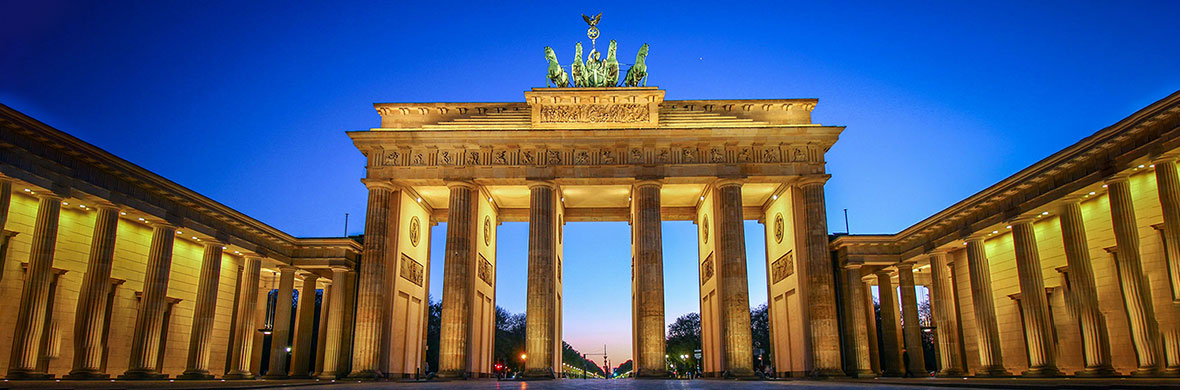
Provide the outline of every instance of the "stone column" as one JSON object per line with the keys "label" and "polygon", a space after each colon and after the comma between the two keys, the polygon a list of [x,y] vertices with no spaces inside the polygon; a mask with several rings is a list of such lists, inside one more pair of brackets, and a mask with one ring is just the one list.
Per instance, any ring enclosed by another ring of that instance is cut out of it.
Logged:
{"label": "stone column", "polygon": [[976,320],[976,330],[979,348],[981,367],[976,373],[977,376],[1007,376],[1011,375],[1004,367],[994,302],[990,270],[982,236],[972,236],[967,239],[967,258],[972,297]]}
{"label": "stone column", "polygon": [[74,350],[73,367],[65,379],[105,379],[110,376],[103,371],[102,359],[104,348],[102,335],[107,313],[109,291],[111,287],[110,278],[114,254],[119,211],[111,205],[98,205],[86,272],[83,278],[74,321]]}
{"label": "stone column", "polygon": [[366,218],[364,246],[356,283],[357,287],[355,322],[352,353],[350,378],[363,379],[375,379],[382,376],[381,365],[381,343],[383,332],[383,303],[387,293],[385,283],[387,262],[397,261],[393,254],[389,252],[389,241],[392,234],[390,220],[396,214],[392,203],[397,193],[390,182],[386,180],[365,179],[365,183],[369,190]]}
{"label": "stone column", "polygon": [[870,355],[870,364],[874,374],[881,374],[883,371],[880,358],[881,352],[878,347],[878,336],[876,328],[876,315],[873,303],[871,288],[872,284],[864,278],[868,276],[862,276],[861,281],[863,300],[863,305],[862,309],[864,313],[866,331],[868,338],[868,344]]}
{"label": "stone column", "polygon": [[212,241],[206,241],[204,249],[199,281],[196,304],[191,331],[186,369],[178,379],[212,379],[213,375],[209,373],[208,362],[212,344],[213,325],[216,320],[217,297],[220,284],[220,274],[222,259],[223,243]]}
{"label": "stone column", "polygon": [[1020,302],[1025,333],[1026,344],[1029,360],[1029,369],[1021,374],[1027,376],[1061,376],[1056,364],[1055,331],[1050,318],[1048,301],[1045,290],[1040,259],[1034,230],[1031,218],[1019,218],[1011,222],[1016,262],[1021,294]]}
{"label": "stone column", "polygon": [[40,342],[43,333],[52,276],[52,264],[54,256],[62,198],[53,194],[41,194],[39,198],[39,205],[31,245],[27,272],[24,279],[13,336],[7,379],[35,379],[45,377],[44,373],[38,372],[37,367],[40,352]]}
{"label": "stone column", "polygon": [[952,289],[951,276],[952,270],[947,267],[946,252],[936,251],[930,255],[931,275],[932,282],[931,291],[931,307],[933,316],[936,322],[936,330],[938,341],[939,361],[940,365],[937,377],[960,377],[966,375],[966,369],[961,365],[962,357],[960,353],[959,325],[955,313],[955,307],[958,303],[954,299],[954,293]]}
{"label": "stone column", "polygon": [[472,373],[472,367],[468,367],[468,339],[473,313],[471,298],[474,281],[475,256],[477,248],[478,189],[471,182],[447,182],[450,191],[448,215],[440,336],[439,367],[438,376],[446,378],[468,378]]}
{"label": "stone column", "polygon": [[321,379],[335,379],[339,375],[340,353],[345,325],[345,300],[346,279],[349,269],[342,267],[333,267],[333,273],[330,297],[329,312],[327,319],[326,337],[323,348],[324,352],[323,368],[318,376]]}
{"label": "stone column", "polygon": [[297,270],[292,266],[281,264],[277,266],[281,272],[276,297],[275,311],[271,336],[268,370],[263,378],[270,379],[288,379],[287,357],[288,353],[287,349],[290,341],[290,329],[292,318],[291,300],[293,299],[294,281]]}
{"label": "stone column", "polygon": [[871,357],[865,309],[864,294],[861,290],[864,285],[861,278],[861,263],[850,263],[845,265],[844,270],[848,313],[850,318],[848,324],[851,329],[852,338],[851,343],[852,356],[850,358],[855,367],[849,374],[858,378],[874,377],[871,365]]}
{"label": "stone column", "polygon": [[903,359],[898,335],[900,331],[899,313],[889,270],[882,269],[875,273],[878,279],[878,293],[881,321],[881,332],[878,336],[881,340],[882,349],[880,353],[880,360],[882,376],[900,376],[904,374],[902,363]]}
{"label": "stone column", "polygon": [[312,335],[314,331],[315,311],[315,305],[318,275],[311,272],[302,271],[303,280],[299,296],[298,309],[296,313],[295,331],[292,344],[292,357],[288,375],[292,378],[311,378],[311,372],[313,340]]}
{"label": "stone column", "polygon": [[528,266],[526,344],[526,369],[523,375],[534,378],[554,378],[557,367],[553,367],[556,328],[556,239],[555,235],[557,222],[556,193],[556,184],[547,182],[530,182],[529,259]]}
{"label": "stone column", "polygon": [[916,288],[912,271],[913,263],[902,263],[897,265],[899,277],[900,296],[903,316],[903,337],[905,349],[904,354],[909,356],[909,366],[904,368],[914,375],[920,377],[927,376],[924,353],[922,346],[922,333],[917,313]]}
{"label": "stone column", "polygon": [[636,377],[662,378],[667,376],[665,356],[666,352],[666,341],[664,314],[664,289],[662,251],[661,182],[652,180],[642,180],[634,184],[632,188],[633,208],[632,227],[635,236],[634,269],[636,281],[635,304],[636,354],[635,365]]}
{"label": "stone column", "polygon": [[835,296],[835,281],[830,252],[824,191],[824,183],[828,180],[828,175],[804,177],[797,185],[801,188],[803,208],[803,229],[805,233],[805,243],[803,264],[806,268],[806,293],[808,317],[807,331],[811,334],[809,347],[814,366],[810,375],[821,377],[844,376],[841,355],[841,343]]}
{"label": "stone column", "polygon": [[336,370],[338,376],[348,375],[352,370],[353,347],[355,338],[353,325],[356,321],[357,315],[357,290],[358,273],[354,270],[350,270],[345,274],[343,290],[342,327],[339,345],[340,353],[337,363]]}
{"label": "stone column", "polygon": [[312,377],[319,378],[323,373],[326,353],[327,331],[330,313],[331,313],[332,291],[331,286],[335,280],[325,282],[322,288],[323,291],[321,299],[320,316],[319,314],[317,336],[315,342],[315,368]]}
{"label": "stone column", "polygon": [[162,222],[153,224],[153,235],[150,246],[144,280],[143,292],[139,305],[134,328],[128,368],[119,378],[123,379],[157,379],[167,377],[155,371],[163,328],[165,312],[168,308],[167,293],[176,227]]}
{"label": "stone column", "polygon": [[724,179],[717,182],[716,210],[717,244],[718,290],[721,299],[719,309],[721,314],[724,375],[732,377],[753,377],[752,345],[746,261],[741,190],[742,183],[737,180]]}
{"label": "stone column", "polygon": [[0,174],[0,280],[2,280],[7,261],[7,253],[9,249],[9,242],[15,233],[6,231],[7,222],[11,201],[13,180]]}
{"label": "stone column", "polygon": [[[1169,278],[1173,286],[1180,286],[1180,176],[1173,158],[1161,158],[1154,160],[1157,189],[1161,205],[1164,222],[1164,227],[1163,231],[1165,236],[1167,258],[1169,263]],[[1172,296],[1173,301],[1180,301],[1180,289],[1173,289]]]}
{"label": "stone column", "polygon": [[1160,336],[1153,308],[1150,286],[1142,268],[1138,231],[1128,177],[1121,175],[1107,180],[1112,220],[1117,248],[1116,261],[1124,303],[1128,316],[1132,339],[1136,352],[1139,367],[1132,375],[1157,375],[1160,371]]}
{"label": "stone column", "polygon": [[238,299],[239,315],[237,321],[233,326],[234,337],[235,343],[230,350],[231,370],[223,377],[227,379],[253,379],[255,374],[251,372],[251,363],[250,359],[252,350],[256,323],[255,321],[257,308],[261,264],[261,260],[256,257],[246,256],[245,261],[245,268],[240,285],[240,295]]}
{"label": "stone column", "polygon": [[1114,376],[1118,374],[1112,367],[1109,345],[1109,340],[1105,318],[1100,309],[1095,279],[1083,220],[1079,200],[1075,198],[1067,200],[1060,210],[1060,219],[1065,255],[1067,261],[1069,282],[1073,299],[1073,311],[1079,323],[1083,350],[1084,369],[1075,374],[1079,376]]}

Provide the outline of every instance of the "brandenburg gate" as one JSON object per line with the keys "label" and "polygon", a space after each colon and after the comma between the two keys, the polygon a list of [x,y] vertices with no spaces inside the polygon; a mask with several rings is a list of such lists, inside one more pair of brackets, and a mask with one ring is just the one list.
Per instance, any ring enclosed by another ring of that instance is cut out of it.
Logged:
{"label": "brandenburg gate", "polygon": [[665,100],[665,90],[640,86],[593,88],[536,88],[525,92],[524,103],[376,103],[381,127],[348,133],[367,159],[368,202],[363,257],[359,271],[352,377],[410,376],[423,370],[428,282],[431,269],[429,226],[447,221],[442,314],[439,375],[445,377],[492,377],[497,261],[497,226],[504,221],[529,222],[526,353],[526,377],[554,377],[561,368],[563,292],[563,226],[570,221],[627,221],[631,227],[634,362],[637,377],[666,377],[662,220],[692,220],[698,229],[703,370],[707,376],[753,376],[744,220],[756,220],[766,225],[768,284],[777,370],[841,376],[841,343],[824,202],[825,152],[835,143],[844,127],[815,124],[810,118],[816,99],[732,100]]}

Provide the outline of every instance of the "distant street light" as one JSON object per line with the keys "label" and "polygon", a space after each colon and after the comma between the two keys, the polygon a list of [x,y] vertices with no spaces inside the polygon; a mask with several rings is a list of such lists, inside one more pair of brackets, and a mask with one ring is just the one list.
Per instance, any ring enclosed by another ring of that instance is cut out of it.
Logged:
{"label": "distant street light", "polygon": [[520,355],[520,359],[522,360],[526,360],[527,359],[527,355],[523,353]]}

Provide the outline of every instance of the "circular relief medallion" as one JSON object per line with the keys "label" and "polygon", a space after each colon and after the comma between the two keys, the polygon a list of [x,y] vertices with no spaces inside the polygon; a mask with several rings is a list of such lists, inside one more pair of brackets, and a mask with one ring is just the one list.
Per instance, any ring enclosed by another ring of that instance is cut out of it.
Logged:
{"label": "circular relief medallion", "polygon": [[704,242],[705,243],[707,244],[709,239],[709,220],[707,216],[703,216],[702,229],[702,234]]}
{"label": "circular relief medallion", "polygon": [[483,231],[484,241],[486,246],[490,246],[491,234],[492,227],[491,224],[490,216],[485,216]]}
{"label": "circular relief medallion", "polygon": [[420,222],[417,216],[413,216],[410,222],[409,229],[409,233],[411,244],[416,247],[418,245],[420,237]]}
{"label": "circular relief medallion", "polygon": [[782,214],[778,213],[775,218],[774,227],[774,231],[776,243],[781,243],[783,238],[784,232],[784,220]]}

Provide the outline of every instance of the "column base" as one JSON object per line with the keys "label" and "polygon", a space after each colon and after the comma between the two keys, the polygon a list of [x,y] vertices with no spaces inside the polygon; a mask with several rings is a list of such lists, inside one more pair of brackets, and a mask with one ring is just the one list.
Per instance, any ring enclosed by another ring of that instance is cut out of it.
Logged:
{"label": "column base", "polygon": [[362,370],[358,371],[354,371],[345,378],[355,380],[378,380],[384,377],[382,373],[376,370]]}
{"label": "column base", "polygon": [[327,373],[322,373],[316,376],[317,379],[330,380],[334,380],[338,378],[337,374],[333,372],[329,372]]}
{"label": "column base", "polygon": [[825,369],[818,369],[814,370],[808,374],[809,377],[814,378],[840,378],[847,377],[846,373],[842,369],[836,368],[827,368]]}
{"label": "column base", "polygon": [[544,368],[535,368],[533,369],[527,369],[522,375],[523,378],[530,379],[556,379],[556,375],[552,369]]}
{"label": "column base", "polygon": [[450,369],[446,370],[441,370],[436,373],[436,377],[443,379],[467,379],[471,377],[471,373],[469,373],[461,369]]}
{"label": "column base", "polygon": [[1130,373],[1130,376],[1135,377],[1157,377],[1162,376],[1162,371],[1155,367],[1142,367]]}
{"label": "column base", "polygon": [[885,377],[902,377],[904,376],[904,372],[899,370],[884,370],[881,374],[880,376]]}
{"label": "column base", "polygon": [[31,370],[18,370],[9,370],[5,379],[8,380],[28,380],[51,379],[55,376],[54,375]]}
{"label": "column base", "polygon": [[285,378],[289,379],[316,379],[316,376],[308,374],[303,374],[305,375],[290,375]]}
{"label": "column base", "polygon": [[935,377],[943,378],[958,377],[963,377],[968,376],[968,372],[955,368],[946,369],[942,370],[935,374]]}
{"label": "column base", "polygon": [[187,371],[176,377],[177,379],[188,380],[205,380],[214,379],[214,376],[205,370],[191,370]]}
{"label": "column base", "polygon": [[1055,367],[1045,367],[1043,368],[1037,368],[1035,369],[1031,368],[1028,370],[1022,372],[1020,376],[1027,377],[1058,377],[1066,375],[1061,371]]}
{"label": "column base", "polygon": [[1118,377],[1122,375],[1111,367],[1107,366],[1105,367],[1096,367],[1088,368],[1075,372],[1075,377],[1086,377],[1090,378],[1097,377]]}
{"label": "column base", "polygon": [[637,379],[664,379],[668,378],[668,372],[665,370],[643,370],[635,373],[634,378]]}
{"label": "column base", "polygon": [[110,375],[106,373],[95,370],[75,370],[62,377],[62,379],[75,380],[94,380],[109,379]]}
{"label": "column base", "polygon": [[1175,377],[1180,376],[1180,367],[1176,367],[1174,366],[1172,367],[1167,367],[1164,371],[1162,375],[1168,377]]}
{"label": "column base", "polygon": [[756,375],[752,369],[746,368],[738,368],[740,369],[728,370],[723,372],[721,376],[725,378],[736,379],[743,379],[756,378]]}
{"label": "column base", "polygon": [[256,379],[252,372],[230,372],[222,377],[222,379],[231,380],[252,380]]}
{"label": "column base", "polygon": [[155,372],[154,370],[128,370],[118,377],[118,379],[127,380],[151,380],[166,379],[168,375]]}
{"label": "column base", "polygon": [[975,375],[977,377],[1009,377],[1014,376],[1002,366],[994,366],[992,367],[985,367],[976,372]]}
{"label": "column base", "polygon": [[859,369],[848,373],[848,376],[855,378],[872,378],[876,376],[876,373],[871,370],[867,369]]}
{"label": "column base", "polygon": [[285,374],[268,374],[262,376],[262,379],[274,380],[289,379],[289,375]]}

